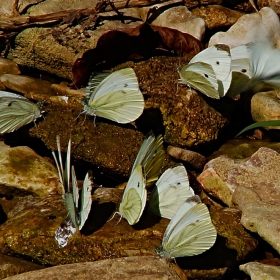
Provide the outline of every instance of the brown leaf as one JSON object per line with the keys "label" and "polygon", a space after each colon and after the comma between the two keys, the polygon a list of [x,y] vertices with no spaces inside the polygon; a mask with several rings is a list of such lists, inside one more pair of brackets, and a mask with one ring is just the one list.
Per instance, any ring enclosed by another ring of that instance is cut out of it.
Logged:
{"label": "brown leaf", "polygon": [[74,79],[74,83],[78,86],[85,85],[88,80],[91,73],[103,69],[112,67],[118,64],[129,60],[138,61],[156,55],[173,55],[180,52],[189,53],[193,52],[198,53],[201,49],[202,45],[197,39],[190,35],[176,30],[165,27],[152,26],[146,23],[143,23],[134,28],[123,30],[112,30],[105,33],[99,38],[95,48],[87,51],[83,54],[81,58],[77,59],[74,64],[72,70]]}

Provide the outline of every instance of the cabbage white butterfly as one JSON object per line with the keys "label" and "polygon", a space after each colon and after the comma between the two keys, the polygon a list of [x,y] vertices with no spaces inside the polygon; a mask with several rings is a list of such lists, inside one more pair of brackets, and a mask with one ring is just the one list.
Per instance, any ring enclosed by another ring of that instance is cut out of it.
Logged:
{"label": "cabbage white butterfly", "polygon": [[119,208],[119,212],[120,216],[126,219],[130,225],[136,224],[139,220],[144,210],[146,203],[147,196],[147,192],[145,182],[145,178],[143,174],[143,169],[141,165],[137,165],[133,170],[123,194],[121,202]]}
{"label": "cabbage white butterfly", "polygon": [[274,87],[280,88],[280,71],[279,67],[280,61],[280,50],[271,46],[270,43],[258,42],[256,43],[252,43],[248,45],[250,49],[251,53],[251,57],[250,64],[253,75],[248,86],[246,86],[252,88],[256,85],[260,83],[264,85],[265,84],[270,85],[270,89]]}
{"label": "cabbage white butterfly", "polygon": [[122,200],[119,207],[119,212],[115,212],[115,213],[111,219],[113,218],[116,213],[127,220],[130,225],[136,224],[140,219],[145,207],[147,198],[147,192],[146,187],[153,183],[157,179],[165,153],[164,154],[163,141],[161,134],[155,138],[154,133],[149,133],[143,142],[133,165],[131,173],[126,187],[123,193]]}
{"label": "cabbage white butterfly", "polygon": [[150,186],[157,180],[165,154],[162,135],[158,135],[155,139],[155,136],[151,131],[145,138],[142,144],[135,160],[132,169],[132,173],[134,169],[139,164],[143,166],[143,170],[146,177],[146,187]]}
{"label": "cabbage white butterfly", "polygon": [[199,53],[191,59],[189,63],[183,67],[178,69],[178,74],[179,72],[181,82],[198,90],[208,96],[212,98],[218,99],[226,94],[230,86],[231,80],[231,57],[229,47],[225,45],[216,45],[208,48]]}
{"label": "cabbage white butterfly", "polygon": [[242,45],[231,49],[231,54],[232,60],[231,64],[232,74],[232,79],[230,87],[226,95],[229,97],[233,98],[240,93],[244,91],[248,83],[249,82],[253,75],[250,65],[251,56],[251,52],[250,49],[248,45]]}
{"label": "cabbage white butterfly", "polygon": [[89,115],[102,117],[119,123],[128,123],[134,121],[142,114],[144,107],[144,99],[139,87],[136,75],[132,68],[123,68],[125,69],[118,70],[110,74],[104,73],[91,77],[86,88],[86,98],[84,102],[84,112]]}
{"label": "cabbage white butterfly", "polygon": [[188,175],[185,168],[181,163],[179,165],[168,168],[160,177],[156,183],[154,188],[149,198],[149,207],[152,212],[157,215],[168,219],[172,219],[175,214],[180,207],[186,200],[194,195],[194,191],[189,185]]}
{"label": "cabbage white butterfly", "polygon": [[280,72],[279,68],[280,58],[280,50],[272,47],[269,43],[259,42],[251,43],[244,45],[239,46],[231,50],[233,60],[232,61],[232,66],[233,76],[231,85],[227,95],[234,98],[238,94],[249,90],[253,92],[257,92],[263,90],[270,90],[275,87],[280,89]]}
{"label": "cabbage white butterfly", "polygon": [[74,168],[72,165],[71,171],[71,175],[72,187],[73,191],[71,194],[70,187],[70,167],[71,145],[71,139],[69,139],[66,158],[65,169],[63,167],[60,145],[60,139],[57,135],[58,161],[53,150],[52,153],[56,164],[62,188],[63,197],[71,220],[73,224],[77,229],[81,230],[89,215],[91,208],[92,201],[91,196],[91,192],[93,183],[90,176],[89,171],[86,175],[83,184],[81,195],[80,208],[79,205],[79,193],[77,181]]}
{"label": "cabbage white butterfly", "polygon": [[16,94],[4,91],[0,91],[0,134],[12,132],[29,123],[33,121],[33,122],[38,118],[42,116],[41,107],[42,103],[35,104],[28,99],[23,96]]}
{"label": "cabbage white butterfly", "polygon": [[194,196],[194,197],[187,199],[180,207],[175,215],[171,220],[165,231],[162,242],[162,246],[156,249],[156,252],[162,257],[169,259],[180,257],[197,255],[202,253],[212,247],[216,240],[217,234],[216,230],[213,224],[208,210],[205,204],[201,203],[198,196]]}

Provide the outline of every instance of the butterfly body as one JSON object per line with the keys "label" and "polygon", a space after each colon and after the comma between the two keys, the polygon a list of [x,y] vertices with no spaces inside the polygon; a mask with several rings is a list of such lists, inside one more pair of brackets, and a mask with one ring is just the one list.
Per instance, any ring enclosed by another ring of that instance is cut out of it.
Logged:
{"label": "butterfly body", "polygon": [[128,123],[133,121],[139,117],[142,113],[144,108],[144,100],[138,84],[137,78],[132,68],[125,68],[109,74],[102,73],[90,78],[89,84],[86,88],[86,99],[84,102],[84,112],[89,115],[102,117],[120,123]]}
{"label": "butterfly body", "polygon": [[29,123],[36,120],[37,118],[41,117],[41,110],[40,106],[32,102],[26,98],[20,95],[4,91],[0,91],[0,134],[12,132]]}

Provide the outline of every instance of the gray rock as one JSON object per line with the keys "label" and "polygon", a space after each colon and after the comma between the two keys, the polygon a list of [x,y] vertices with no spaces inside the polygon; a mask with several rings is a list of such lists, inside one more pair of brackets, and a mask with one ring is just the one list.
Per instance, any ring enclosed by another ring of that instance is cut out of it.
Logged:
{"label": "gray rock", "polygon": [[203,38],[205,31],[205,21],[200,17],[195,16],[192,12],[189,11],[187,7],[183,6],[179,6],[177,7],[173,7],[165,11],[156,18],[151,24],[159,26],[167,26],[170,28],[176,29],[182,32],[187,33],[193,36],[199,40]]}
{"label": "gray rock", "polygon": [[275,266],[263,264],[256,262],[250,262],[239,266],[240,270],[244,271],[246,274],[250,275],[251,279],[252,280],[279,280],[280,276],[280,266]]}
{"label": "gray rock", "polygon": [[[273,9],[267,7],[263,7],[259,13],[246,14],[239,18],[237,22],[226,32],[218,32],[214,34],[211,38],[209,42],[209,46],[222,43],[228,45],[232,48],[237,46],[256,41],[257,40],[270,41],[276,46],[280,47],[280,24],[278,16]],[[261,37],[258,35],[261,34]]]}
{"label": "gray rock", "polygon": [[253,232],[256,232],[276,250],[280,253],[280,200],[276,201],[261,201],[250,203],[244,206],[242,210],[242,214],[241,221],[242,225],[247,229]]}

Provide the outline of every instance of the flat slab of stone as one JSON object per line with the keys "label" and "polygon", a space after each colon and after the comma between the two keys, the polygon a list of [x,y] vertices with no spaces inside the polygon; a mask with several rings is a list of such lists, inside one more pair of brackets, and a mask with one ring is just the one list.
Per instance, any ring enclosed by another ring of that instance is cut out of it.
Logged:
{"label": "flat slab of stone", "polygon": [[240,270],[244,271],[246,274],[250,275],[251,279],[252,280],[279,280],[280,276],[280,266],[275,266],[263,264],[256,262],[250,262],[239,266]]}
{"label": "flat slab of stone", "polygon": [[61,188],[56,168],[49,162],[45,159],[34,152],[33,150],[26,146],[10,147],[4,144],[4,142],[0,142],[0,163],[1,167],[0,172],[0,194],[16,196],[21,193],[35,194],[39,196],[46,196],[51,193],[57,193]]}
{"label": "flat slab of stone", "polygon": [[276,250],[280,253],[280,200],[276,201],[270,201],[266,202],[260,201],[253,203],[248,204],[243,208],[242,213],[241,222],[244,227],[252,232],[256,232]]}
{"label": "flat slab of stone", "polygon": [[149,279],[157,280],[173,280],[186,279],[182,271],[177,267],[177,268],[181,273],[180,278],[171,265],[164,259],[157,257],[127,257],[125,258],[118,258],[118,259],[79,263],[57,266],[13,276],[5,279],[10,280],[32,280],[43,279],[54,280],[58,279],[63,280],[73,279],[78,280],[97,280],[95,279],[104,280],[119,280],[151,280]]}

